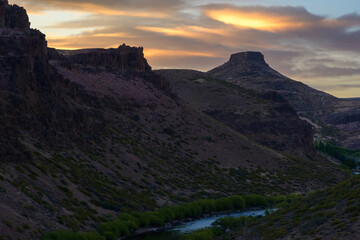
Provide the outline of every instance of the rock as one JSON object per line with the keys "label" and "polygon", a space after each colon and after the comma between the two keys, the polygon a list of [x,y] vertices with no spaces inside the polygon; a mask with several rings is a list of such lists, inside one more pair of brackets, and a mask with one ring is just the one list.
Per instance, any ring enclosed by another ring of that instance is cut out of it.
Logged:
{"label": "rock", "polygon": [[145,72],[150,72],[151,68],[144,57],[143,50],[142,46],[140,48],[127,46],[124,44],[115,49],[89,49],[74,51],[62,51],[67,53],[69,59],[72,63],[77,64],[92,66],[110,68],[114,68],[118,70],[125,70]]}
{"label": "rock", "polygon": [[171,90],[169,82],[160,76],[153,73],[151,68],[144,56],[143,49],[142,47],[131,47],[124,44],[115,49],[94,49],[72,50],[63,50],[49,49],[48,55],[51,60],[55,60],[62,63],[60,64],[65,67],[71,68],[75,65],[99,69],[126,72],[132,75],[137,75],[146,76],[147,81],[152,82],[157,87],[169,93],[174,97],[176,97]]}
{"label": "rock", "polygon": [[264,65],[268,66],[268,65],[265,61],[264,56],[262,53],[258,52],[239,52],[241,53],[232,54],[229,61],[229,64],[240,64],[238,63],[245,64],[257,64]]}
{"label": "rock", "polygon": [[25,9],[16,5],[9,5],[7,0],[0,0],[0,28],[8,28],[22,30],[29,30],[30,28],[30,23]]}

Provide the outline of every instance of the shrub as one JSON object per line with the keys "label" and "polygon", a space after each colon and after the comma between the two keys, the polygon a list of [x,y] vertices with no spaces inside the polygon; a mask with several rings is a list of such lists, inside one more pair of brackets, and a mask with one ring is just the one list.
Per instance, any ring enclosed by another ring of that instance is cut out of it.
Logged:
{"label": "shrub", "polygon": [[213,240],[214,236],[213,230],[209,228],[205,229],[202,229],[189,234],[185,234],[181,236],[181,239],[184,240]]}
{"label": "shrub", "polygon": [[117,238],[115,234],[111,232],[107,231],[103,233],[104,236],[106,240],[116,240]]}
{"label": "shrub", "polygon": [[261,196],[259,195],[252,194],[244,196],[246,204],[246,207],[252,207],[267,206],[267,201],[266,197]]}
{"label": "shrub", "polygon": [[215,201],[211,199],[204,199],[200,200],[196,202],[201,208],[203,213],[210,213],[214,211],[216,211]]}
{"label": "shrub", "polygon": [[233,208],[233,204],[230,198],[222,198],[215,201],[216,210],[219,211],[232,210]]}
{"label": "shrub", "polygon": [[240,210],[244,209],[246,207],[246,203],[244,197],[240,196],[238,196],[234,195],[236,196],[232,196],[228,199],[230,199],[232,203],[232,205],[235,209]]}

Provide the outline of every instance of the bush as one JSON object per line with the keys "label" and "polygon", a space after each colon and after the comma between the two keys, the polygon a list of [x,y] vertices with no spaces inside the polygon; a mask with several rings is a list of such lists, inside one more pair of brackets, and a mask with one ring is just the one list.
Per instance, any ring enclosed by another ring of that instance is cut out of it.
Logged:
{"label": "bush", "polygon": [[146,227],[150,225],[150,218],[148,214],[139,212],[135,212],[131,214],[134,218],[138,220],[140,228],[141,227]]}
{"label": "bush", "polygon": [[232,206],[237,210],[241,210],[245,208],[246,207],[246,203],[244,197],[240,196],[238,196],[234,195],[236,196],[231,196],[230,199],[232,203]]}
{"label": "bush", "polygon": [[181,236],[181,240],[213,240],[214,236],[213,230],[209,228],[205,229],[202,229],[189,234],[185,234]]}
{"label": "bush", "polygon": [[[204,199],[191,203],[184,203],[178,206],[170,207],[164,207],[152,212],[135,212],[130,214],[124,213],[120,214],[116,220],[105,222],[98,225],[97,230],[99,234],[93,233],[82,234],[69,231],[61,231],[50,233],[45,235],[44,240],[109,240],[116,239],[125,236],[129,236],[132,231],[136,231],[139,227],[158,226],[158,227],[163,226],[166,222],[170,222],[176,219],[181,220],[187,218],[199,217],[205,213],[211,213],[215,211],[222,211],[241,210],[247,207],[258,207],[285,201],[286,198],[282,196],[278,197],[268,197],[268,198],[258,195],[247,195],[245,196],[233,196],[225,198],[221,198],[216,200],[208,199]],[[230,228],[243,225],[243,224],[250,219],[246,217],[234,218],[228,217],[230,218],[221,219],[216,222],[217,225],[212,230],[200,231],[190,235],[185,235],[190,239],[208,239],[208,237],[213,235],[217,230],[221,231],[226,228]],[[292,201],[293,197],[290,198]]]}
{"label": "bush", "polygon": [[233,205],[233,204],[230,198],[222,198],[215,201],[216,210],[219,211],[232,210],[234,208]]}
{"label": "bush", "polygon": [[164,207],[162,208],[157,211],[159,215],[163,219],[164,219],[165,222],[170,222],[174,220],[175,218],[175,214],[173,210],[171,209],[173,208],[168,207]]}
{"label": "bush", "polygon": [[113,232],[106,231],[106,232],[103,233],[103,234],[106,239],[107,240],[116,240],[117,238]]}
{"label": "bush", "polygon": [[266,197],[260,196],[261,195],[250,194],[245,196],[246,207],[254,207],[267,206],[268,204]]}
{"label": "bush", "polygon": [[210,213],[214,211],[216,211],[215,201],[211,199],[203,199],[196,202],[196,204],[200,206],[202,210],[202,213]]}
{"label": "bush", "polygon": [[105,236],[105,233],[113,233],[115,237],[127,236],[131,235],[130,234],[129,226],[133,225],[130,222],[122,220],[116,220],[114,221],[113,221],[102,223],[97,227],[97,231],[102,235]]}

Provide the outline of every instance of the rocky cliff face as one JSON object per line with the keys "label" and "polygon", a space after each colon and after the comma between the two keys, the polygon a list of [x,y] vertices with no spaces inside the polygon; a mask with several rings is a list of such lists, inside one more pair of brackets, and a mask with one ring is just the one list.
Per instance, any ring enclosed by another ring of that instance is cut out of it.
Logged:
{"label": "rocky cliff face", "polygon": [[144,57],[142,48],[134,48],[123,45],[116,49],[102,49],[67,52],[63,55],[52,49],[48,49],[45,35],[38,31],[29,28],[30,24],[25,9],[14,5],[8,5],[7,1],[2,1],[0,7],[1,20],[0,37],[0,100],[1,126],[0,133],[7,137],[1,139],[0,155],[2,161],[12,161],[24,159],[30,159],[20,137],[25,133],[40,141],[44,141],[48,144],[54,146],[74,143],[81,144],[95,139],[98,131],[104,128],[106,122],[101,111],[95,109],[102,109],[106,105],[122,110],[136,107],[136,103],[129,101],[115,101],[107,97],[106,101],[101,100],[89,92],[84,91],[85,87],[77,82],[70,81],[60,74],[49,62],[60,61],[70,69],[76,65],[86,69],[95,68],[93,69],[105,68],[112,71],[118,71],[131,77],[136,76],[140,78],[145,78],[151,83],[173,96],[167,81],[151,72],[151,68]]}
{"label": "rocky cliff face", "polygon": [[24,30],[28,30],[30,27],[30,23],[25,9],[16,5],[10,5],[8,4],[8,0],[0,0],[0,28],[8,28]]}
{"label": "rocky cliff face", "polygon": [[73,51],[61,51],[68,55],[68,59],[74,64],[88,65],[109,68],[115,68],[123,71],[127,70],[131,70],[143,72],[150,72],[151,68],[144,57],[143,50],[142,46],[138,48],[134,47],[129,47],[124,44],[115,49],[93,49]]}
{"label": "rocky cliff face", "polygon": [[258,52],[239,52],[241,53],[232,54],[228,63],[229,64],[237,64],[241,63],[243,64],[247,64],[251,65],[252,64],[257,65],[261,65],[268,66],[268,65],[265,61],[264,56],[262,53]]}
{"label": "rocky cliff face", "polygon": [[[82,101],[89,101],[87,94],[83,93],[73,84],[62,78],[48,62],[47,45],[45,35],[38,31],[29,28],[30,24],[24,9],[14,5],[8,5],[7,1],[3,1],[1,7],[1,23],[3,27],[0,30],[0,84],[1,88],[0,105],[2,127],[0,131],[9,137],[10,141],[2,138],[1,151],[1,161],[12,161],[30,159],[22,153],[26,152],[21,136],[28,133],[32,138],[47,142],[47,144],[54,145],[70,142],[69,138],[75,141],[82,139],[85,133],[91,136],[92,129],[99,129],[99,124],[88,122],[89,116],[96,114],[81,107]],[[13,134],[8,134],[13,130]]]}
{"label": "rocky cliff face", "polygon": [[174,97],[176,97],[172,92],[168,81],[160,76],[153,73],[144,55],[142,47],[131,47],[124,44],[115,49],[95,49],[73,50],[74,51],[66,50],[61,50],[49,49],[49,58],[55,66],[59,67],[60,65],[68,69],[79,68],[98,72],[106,70],[123,74],[129,74],[129,76],[141,76],[146,78],[147,80]]}

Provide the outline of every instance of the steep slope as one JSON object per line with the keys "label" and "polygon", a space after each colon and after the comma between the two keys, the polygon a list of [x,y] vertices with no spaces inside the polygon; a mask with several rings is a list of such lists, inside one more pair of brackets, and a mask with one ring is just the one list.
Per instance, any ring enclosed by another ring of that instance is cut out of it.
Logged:
{"label": "steep slope", "polygon": [[[360,148],[359,142],[360,128],[358,118],[360,106],[359,101],[348,99],[338,99],[328,94],[314,89],[300,82],[295,81],[284,76],[273,69],[265,62],[264,57],[260,52],[243,52],[234,54],[230,57],[229,61],[222,65],[208,72],[216,77],[243,87],[254,89],[260,91],[274,91],[284,97],[303,119],[313,124],[316,134],[316,138],[323,140],[334,141],[343,146],[350,148]],[[343,119],[341,124],[333,119],[339,119],[341,115]]]}
{"label": "steep slope", "polygon": [[356,176],[332,188],[310,194],[300,200],[293,203],[281,210],[262,219],[251,226],[247,226],[241,229],[218,239],[245,239],[249,240],[256,239],[360,239],[360,222],[359,218],[360,212],[359,202],[360,196],[360,177]]}
{"label": "steep slope", "polygon": [[299,119],[295,111],[291,108],[283,97],[273,91],[267,92],[258,92],[218,79],[211,74],[188,70],[159,70],[155,71],[170,81],[171,86],[180,97],[196,108],[214,118],[224,123],[228,126],[254,140],[259,143],[279,151],[285,152],[302,157],[306,157],[315,158],[315,153],[311,126],[306,122]]}
{"label": "steep slope", "polygon": [[71,52],[48,49],[44,35],[30,28],[25,10],[1,0],[0,9],[0,106],[1,112],[0,212],[0,237],[7,239],[37,239],[45,232],[56,229],[92,230],[98,222],[111,218],[120,212],[135,210],[139,211],[167,204],[172,204],[205,197],[217,197],[240,193],[254,193],[267,194],[309,190],[325,187],[347,177],[334,166],[321,161],[306,161],[287,157],[255,143],[237,132],[187,105],[172,92],[167,81],[152,72],[144,57],[141,48],[133,48],[123,45],[115,49],[92,49]]}
{"label": "steep slope", "polygon": [[277,92],[284,96],[297,111],[312,111],[331,107],[336,103],[337,99],[330,95],[320,91],[318,91],[302,83],[290,79],[282,75],[273,69],[266,63],[263,55],[259,52],[243,52],[231,55],[230,60],[223,65],[209,71],[212,74],[217,77],[242,86],[259,90],[272,90]]}
{"label": "steep slope", "polygon": [[[49,64],[47,60],[47,51],[45,35],[36,30],[30,29],[26,11],[18,6],[3,5],[8,2],[3,0],[0,14],[4,28],[0,28],[0,59],[1,95],[0,106],[1,120],[1,135],[6,137],[1,138],[1,147],[0,151],[1,161],[13,162],[18,160],[30,158],[24,147],[25,141],[20,136],[26,135],[30,139],[43,141],[50,145],[63,144],[70,140],[79,141],[86,136],[90,139],[92,134],[102,128],[101,117],[93,111],[87,110],[84,106],[84,102],[91,102],[86,95],[76,91],[75,86],[62,78]],[[97,116],[100,121],[92,122],[88,120],[90,116]]]}

